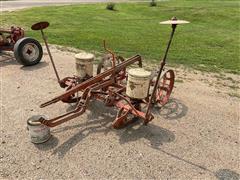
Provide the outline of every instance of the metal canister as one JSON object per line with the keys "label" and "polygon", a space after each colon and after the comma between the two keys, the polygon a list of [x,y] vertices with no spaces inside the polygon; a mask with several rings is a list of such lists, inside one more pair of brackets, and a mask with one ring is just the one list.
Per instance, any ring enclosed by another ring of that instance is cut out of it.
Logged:
{"label": "metal canister", "polygon": [[27,126],[31,140],[31,142],[37,144],[45,142],[51,137],[50,130],[50,128],[49,127],[42,124],[41,124],[39,120],[42,118],[47,119],[46,116],[42,115],[37,115],[30,117],[27,121]]}
{"label": "metal canister", "polygon": [[93,76],[93,67],[94,55],[90,53],[80,53],[75,55],[76,63],[76,68],[77,76],[80,76],[78,77],[83,78],[87,76]]}
{"label": "metal canister", "polygon": [[147,97],[148,96],[148,92],[150,83],[151,72],[147,71],[142,68],[133,68],[135,69],[130,69],[128,72],[128,78],[127,83],[126,94],[130,97],[136,99],[143,99]]}

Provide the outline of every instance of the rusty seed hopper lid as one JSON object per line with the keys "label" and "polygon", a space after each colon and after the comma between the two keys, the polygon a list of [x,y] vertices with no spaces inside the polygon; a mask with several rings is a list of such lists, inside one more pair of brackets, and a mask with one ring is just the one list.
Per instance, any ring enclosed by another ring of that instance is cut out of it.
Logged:
{"label": "rusty seed hopper lid", "polygon": [[31,27],[32,30],[41,30],[46,28],[50,25],[49,24],[48,22],[38,22],[40,23],[33,24]]}
{"label": "rusty seed hopper lid", "polygon": [[144,70],[146,69],[140,68],[131,68],[133,69],[129,69],[128,74],[131,76],[138,78],[150,78],[151,74],[151,72],[149,71]]}

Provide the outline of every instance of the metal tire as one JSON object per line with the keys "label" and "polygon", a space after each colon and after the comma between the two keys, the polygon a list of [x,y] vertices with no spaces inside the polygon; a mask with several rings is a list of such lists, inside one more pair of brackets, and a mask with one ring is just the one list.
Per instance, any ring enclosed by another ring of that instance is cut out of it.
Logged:
{"label": "metal tire", "polygon": [[31,66],[36,64],[40,62],[42,58],[43,54],[43,52],[41,44],[36,40],[32,38],[26,37],[23,38],[18,40],[14,46],[14,55],[17,61],[21,64],[25,66]]}

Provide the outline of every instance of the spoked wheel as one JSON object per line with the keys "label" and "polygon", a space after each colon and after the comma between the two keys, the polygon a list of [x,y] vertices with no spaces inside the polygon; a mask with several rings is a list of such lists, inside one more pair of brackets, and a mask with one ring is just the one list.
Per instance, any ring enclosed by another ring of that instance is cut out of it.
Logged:
{"label": "spoked wheel", "polygon": [[157,88],[156,95],[156,101],[163,106],[164,105],[168,102],[173,88],[174,86],[174,81],[175,77],[174,72],[173,70],[169,70],[165,72],[160,80],[159,87]]}
{"label": "spoked wheel", "polygon": [[35,64],[39,63],[42,57],[43,53],[42,47],[40,43],[36,40],[28,37],[24,37],[26,38],[19,39],[14,46],[14,55],[17,61],[21,64],[27,66],[35,65]]}
{"label": "spoked wheel", "polygon": [[[108,54],[104,56],[98,65],[97,70],[97,74],[99,74],[104,71],[112,67],[112,59],[111,61],[112,56],[109,54]],[[123,70],[118,73],[118,80],[120,81],[124,79],[125,79],[126,75],[126,68],[123,69]],[[125,60],[122,56],[117,56],[116,59],[116,65],[117,65]]]}

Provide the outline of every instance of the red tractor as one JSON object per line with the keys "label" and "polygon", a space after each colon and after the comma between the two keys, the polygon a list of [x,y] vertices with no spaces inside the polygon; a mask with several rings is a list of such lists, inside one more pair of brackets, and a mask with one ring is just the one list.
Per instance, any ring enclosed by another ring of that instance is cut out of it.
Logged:
{"label": "red tractor", "polygon": [[0,29],[0,55],[1,55],[3,51],[13,51],[16,59],[19,63],[23,65],[28,66],[34,65],[40,62],[42,58],[43,52],[41,44],[36,40],[32,38],[26,37],[25,38],[25,33],[23,29],[19,27],[15,27],[11,26],[10,30]]}

